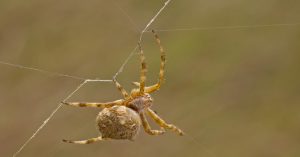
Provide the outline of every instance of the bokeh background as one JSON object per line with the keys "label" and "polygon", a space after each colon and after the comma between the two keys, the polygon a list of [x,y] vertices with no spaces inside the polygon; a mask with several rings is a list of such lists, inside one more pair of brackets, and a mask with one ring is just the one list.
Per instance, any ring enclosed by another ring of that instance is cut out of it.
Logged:
{"label": "bokeh background", "polygon": [[[45,127],[18,156],[22,157],[42,156],[47,157],[113,156],[136,157],[170,156],[177,157],[185,156],[226,157],[300,157],[300,51],[300,28],[298,24],[300,17],[300,1],[266,0],[262,1],[258,0],[247,1],[237,0],[173,0],[153,24],[150,29],[207,28],[199,30],[158,32],[167,53],[166,81],[161,90],[153,95],[155,102],[153,108],[166,120],[177,125],[188,134],[182,138],[171,132],[163,136],[149,136],[142,131],[136,141],[110,141],[89,145],[77,145],[62,143],[60,139],[84,139],[97,136],[98,132],[95,128],[95,118],[99,110],[67,107],[63,106]],[[85,78],[111,79],[136,45],[140,31],[163,4],[163,0],[142,1],[138,0],[90,0],[86,1],[74,0],[61,1],[57,0],[0,0],[0,60],[7,62]],[[80,80],[45,74],[0,64],[0,156],[11,156],[32,134],[43,122],[63,99],[67,97],[82,81]],[[122,97],[111,82],[96,82],[87,84],[71,97],[68,101],[94,101],[105,102]],[[149,68],[147,84],[156,83],[159,68],[159,50],[151,33],[144,33],[143,44]],[[131,82],[139,80],[139,55],[134,55],[129,61],[124,70],[117,79],[128,90],[132,88]],[[215,29],[219,26],[252,26],[270,24],[297,24],[292,25],[261,27]],[[157,128],[152,122],[152,127]]]}

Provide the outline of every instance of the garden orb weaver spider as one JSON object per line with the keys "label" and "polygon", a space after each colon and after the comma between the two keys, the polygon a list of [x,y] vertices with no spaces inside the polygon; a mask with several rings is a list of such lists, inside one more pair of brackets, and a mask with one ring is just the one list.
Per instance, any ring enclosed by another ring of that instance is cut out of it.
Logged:
{"label": "garden orb weaver spider", "polygon": [[[158,116],[151,108],[153,100],[149,94],[160,89],[161,85],[164,80],[165,61],[166,63],[164,48],[161,46],[160,39],[153,29],[152,31],[158,45],[159,45],[161,58],[159,76],[158,82],[151,86],[145,86],[147,66],[146,65],[144,53],[140,43],[138,43],[138,46],[140,53],[141,70],[140,73],[140,82],[133,82],[134,85],[138,87],[131,90],[130,96],[126,91],[114,78],[113,81],[117,88],[122,94],[124,98],[115,101],[103,103],[95,102],[62,102],[63,104],[71,106],[80,107],[85,107],[104,108],[98,115],[96,121],[101,135],[95,138],[80,141],[62,140],[67,143],[84,144],[88,144],[93,143],[99,141],[111,139],[123,139],[134,140],[139,131],[140,125],[142,125],[146,133],[153,135],[160,135],[165,133],[165,129],[171,130],[175,132],[181,136],[184,134],[183,131],[176,127],[175,125],[166,123],[163,119]],[[161,127],[160,130],[152,130],[146,118],[146,113]]]}

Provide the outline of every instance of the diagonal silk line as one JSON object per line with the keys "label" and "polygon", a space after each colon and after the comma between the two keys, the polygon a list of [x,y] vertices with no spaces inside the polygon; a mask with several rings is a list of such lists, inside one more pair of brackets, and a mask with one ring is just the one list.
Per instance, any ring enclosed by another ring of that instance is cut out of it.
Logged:
{"label": "diagonal silk line", "polygon": [[30,67],[25,66],[18,64],[9,63],[9,62],[0,61],[0,65],[1,64],[17,68],[22,69],[34,71],[44,74],[51,76],[55,76],[64,77],[80,80],[86,80],[86,79],[81,77],[69,75],[55,72],[53,72],[41,69]]}
{"label": "diagonal silk line", "polygon": [[[27,141],[20,147],[18,151],[16,151],[13,155],[13,157],[16,157],[25,147],[35,136],[36,138],[36,136],[40,131],[40,130],[44,128],[44,127],[54,115],[61,107],[64,104],[60,103],[57,107],[58,108],[55,108],[48,118],[45,120],[44,121],[40,126]],[[84,80],[81,84],[76,87],[77,88],[62,101],[64,101],[68,100],[71,96],[75,94],[79,89],[85,85],[88,81]]]}
{"label": "diagonal silk line", "polygon": [[[210,30],[218,30],[239,29],[251,29],[256,28],[273,27],[281,27],[296,26],[300,26],[300,23],[279,23],[277,24],[271,24],[253,25],[244,25],[226,26],[218,26],[204,27],[200,27],[182,28],[164,29],[155,29],[156,32],[164,32],[181,31],[193,31]],[[148,32],[152,32],[150,31],[145,31]]]}

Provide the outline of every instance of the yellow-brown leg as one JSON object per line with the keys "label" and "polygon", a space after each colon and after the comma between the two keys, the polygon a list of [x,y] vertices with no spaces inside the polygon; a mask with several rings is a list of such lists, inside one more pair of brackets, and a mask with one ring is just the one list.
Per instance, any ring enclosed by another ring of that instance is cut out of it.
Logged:
{"label": "yellow-brown leg", "polygon": [[169,129],[175,132],[181,136],[184,135],[183,131],[178,128],[174,125],[172,124],[168,124],[154,112],[154,111],[149,108],[148,107],[147,112],[152,119],[160,126],[164,128]]}
{"label": "yellow-brown leg", "polygon": [[160,51],[161,57],[160,55],[161,60],[160,67],[159,76],[159,80],[157,84],[153,86],[157,88],[155,89],[153,90],[155,90],[159,89],[164,80],[165,65],[166,61],[166,55],[164,50],[161,44],[161,42],[158,36],[155,32],[156,31],[152,30],[153,33],[157,43],[160,49]]}
{"label": "yellow-brown leg", "polygon": [[103,103],[95,102],[61,102],[64,104],[69,106],[80,107],[89,107],[102,108],[106,108],[111,107],[115,105],[122,105],[124,101],[125,100],[121,99],[119,100],[115,100],[117,101]]}
{"label": "yellow-brown leg", "polygon": [[114,77],[113,81],[115,84],[117,88],[122,94],[125,99],[128,99],[129,97],[128,93],[126,91],[120,84],[120,82],[119,84],[115,78]]}
{"label": "yellow-brown leg", "polygon": [[162,127],[161,130],[152,130],[146,118],[144,113],[142,111],[140,114],[141,121],[144,129],[146,133],[150,134],[151,135],[160,135],[165,133],[165,131]]}
{"label": "yellow-brown leg", "polygon": [[[155,85],[150,86],[146,87],[144,87],[144,92],[146,93],[150,93],[155,91],[159,89],[160,85],[155,84]],[[138,82],[132,82],[132,84],[138,87],[140,87],[140,83]]]}
{"label": "yellow-brown leg", "polygon": [[[156,91],[160,89],[162,82],[163,84],[164,79],[165,67],[166,59],[166,55],[164,50],[161,44],[161,42],[158,36],[155,32],[156,31],[152,30],[153,33],[157,43],[159,45],[160,51],[160,58],[161,60],[160,65],[159,78],[158,82],[154,85],[146,87],[145,88],[143,84],[142,86],[142,81],[141,81],[140,82],[141,83],[135,82],[134,81],[134,85],[136,85],[140,87],[140,89],[146,88],[144,90],[144,92],[149,93],[155,92]],[[141,61],[144,57],[142,58],[143,53],[141,51]],[[141,79],[142,80],[142,76],[141,75]],[[143,73],[143,72],[144,71],[140,72]],[[146,67],[146,64],[145,65]]]}
{"label": "yellow-brown leg", "polygon": [[140,59],[141,65],[140,80],[140,85],[139,87],[141,96],[143,94],[144,94],[145,83],[146,79],[146,75],[147,69],[145,59],[144,53],[143,51],[140,43],[138,43],[138,45],[140,52]]}
{"label": "yellow-brown leg", "polygon": [[100,141],[106,140],[108,139],[103,139],[100,135],[99,137],[87,139],[88,140],[81,140],[77,141],[67,140],[63,139],[62,141],[67,143],[80,144],[89,144],[94,143]]}

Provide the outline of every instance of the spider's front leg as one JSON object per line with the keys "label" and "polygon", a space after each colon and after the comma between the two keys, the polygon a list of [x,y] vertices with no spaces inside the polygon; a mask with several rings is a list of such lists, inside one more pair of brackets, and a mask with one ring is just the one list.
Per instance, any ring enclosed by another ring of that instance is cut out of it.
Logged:
{"label": "spider's front leg", "polygon": [[103,103],[95,102],[61,102],[64,104],[69,106],[80,107],[87,107],[102,108],[106,108],[111,107],[115,105],[122,105],[124,102],[124,100],[122,99],[118,100],[115,100],[117,101]]}
{"label": "spider's front leg", "polygon": [[166,55],[164,50],[161,44],[161,42],[158,36],[154,30],[152,30],[152,34],[153,33],[157,43],[160,49],[160,56],[161,54],[160,58],[161,60],[160,65],[159,78],[158,82],[154,85],[147,87],[147,92],[149,93],[159,90],[164,80],[165,67],[166,59]]}
{"label": "spider's front leg", "polygon": [[160,51],[160,58],[161,60],[160,65],[159,78],[157,83],[153,85],[145,87],[145,82],[146,78],[145,76],[146,70],[146,66],[144,54],[140,44],[139,45],[141,62],[142,66],[141,67],[141,71],[140,82],[134,82],[132,83],[140,88],[140,92],[142,93],[146,92],[147,93],[151,93],[156,91],[160,89],[162,82],[163,84],[164,79],[165,67],[166,59],[166,55],[164,50],[161,44],[161,42],[158,36],[155,32],[156,31],[152,30],[153,33],[157,43],[159,45]]}
{"label": "spider's front leg", "polygon": [[169,129],[177,133],[178,135],[183,136],[184,134],[184,132],[180,129],[176,127],[176,126],[172,124],[168,124],[161,118],[152,110],[149,108],[148,107],[147,112],[154,121],[160,126],[164,128]]}
{"label": "spider's front leg", "polygon": [[147,69],[145,59],[144,53],[140,43],[138,43],[138,45],[140,52],[141,69],[140,76],[139,91],[140,94],[143,95],[145,91],[144,92],[145,88],[146,75]]}
{"label": "spider's front leg", "polygon": [[[156,84],[151,86],[145,87],[144,88],[144,92],[147,93],[151,93],[157,90],[159,90],[160,86],[160,84]],[[132,82],[132,84],[138,87],[140,87],[140,83],[138,82]]]}
{"label": "spider's front leg", "polygon": [[144,113],[142,112],[138,115],[140,115],[141,121],[144,129],[146,133],[150,134],[151,135],[161,135],[165,133],[165,131],[162,127],[161,130],[152,130],[146,118]]}

